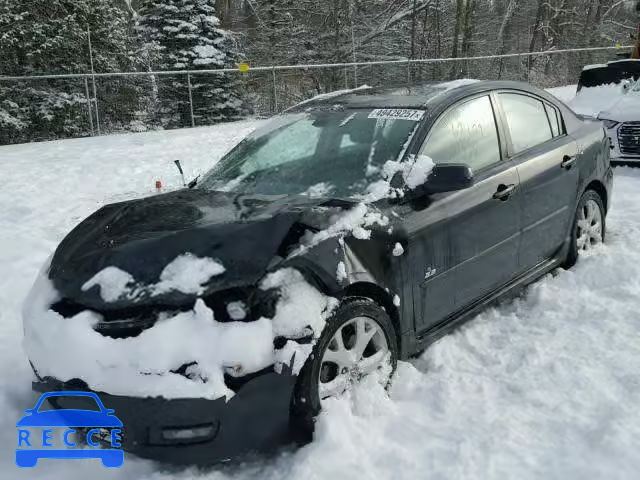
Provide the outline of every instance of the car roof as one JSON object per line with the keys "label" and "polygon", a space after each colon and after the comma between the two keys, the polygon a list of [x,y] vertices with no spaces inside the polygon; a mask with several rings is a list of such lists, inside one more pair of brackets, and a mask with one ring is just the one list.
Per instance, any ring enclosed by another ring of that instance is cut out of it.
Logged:
{"label": "car roof", "polygon": [[500,89],[515,89],[547,97],[544,92],[524,82],[506,81],[489,81],[455,80],[448,82],[439,82],[392,88],[370,88],[362,87],[352,90],[344,90],[318,96],[297,105],[287,111],[293,112],[338,105],[347,108],[426,108],[442,102],[449,103],[463,97],[484,91]]}

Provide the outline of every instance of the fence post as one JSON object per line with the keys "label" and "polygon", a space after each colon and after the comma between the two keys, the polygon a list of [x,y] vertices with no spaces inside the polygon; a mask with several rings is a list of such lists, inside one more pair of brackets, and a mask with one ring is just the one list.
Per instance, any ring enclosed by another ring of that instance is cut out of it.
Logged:
{"label": "fence post", "polygon": [[188,92],[189,98],[190,112],[191,124],[192,128],[196,126],[195,121],[194,111],[193,100],[192,91],[191,74],[187,72]]}
{"label": "fence post", "polygon": [[272,71],[273,89],[273,98],[274,112],[272,113],[277,113],[278,111],[277,87],[276,78],[276,74],[275,67],[272,67]]}
{"label": "fence post", "polygon": [[97,134],[101,136],[101,131],[100,124],[98,104],[96,83],[94,66],[92,49],[91,34],[90,27],[87,27],[88,39],[88,43],[90,59],[90,64],[92,77],[93,91],[95,106],[96,120],[96,124]]}
{"label": "fence post", "polygon": [[87,103],[88,112],[89,120],[90,124],[91,134],[93,137],[95,135],[94,128],[93,119],[93,115],[92,111],[90,93],[89,94],[88,78],[84,76],[85,92]]}
{"label": "fence post", "polygon": [[409,58],[407,61],[407,85],[410,86],[411,84],[411,62]]}
{"label": "fence post", "polygon": [[354,88],[358,88],[357,73],[357,68],[356,61],[357,63],[356,48],[355,36],[354,29],[354,14],[353,1],[351,0],[349,2],[349,10],[351,29],[352,56],[352,60],[354,64],[353,68],[354,72]]}

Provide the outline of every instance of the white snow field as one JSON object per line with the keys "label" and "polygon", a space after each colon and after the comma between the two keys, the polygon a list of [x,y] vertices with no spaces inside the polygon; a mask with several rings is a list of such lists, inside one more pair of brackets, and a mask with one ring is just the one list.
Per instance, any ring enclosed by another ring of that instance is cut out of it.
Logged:
{"label": "white snow field", "polygon": [[456,332],[440,340],[417,359],[401,363],[388,397],[375,381],[365,382],[344,399],[330,401],[319,419],[314,442],[298,450],[286,449],[274,456],[249,458],[245,462],[205,469],[169,467],[127,455],[122,469],[104,469],[98,460],[41,460],[34,469],[17,469],[13,459],[18,437],[15,423],[39,396],[30,392],[31,372],[22,348],[21,305],[39,269],[66,233],[79,221],[105,203],[152,193],[157,178],[170,188],[181,185],[172,160],[182,158],[188,177],[211,166],[227,150],[259,123],[248,121],[207,128],[138,134],[0,147],[0,479],[208,479],[519,479],[636,479],[640,470],[640,268],[640,170],[616,168],[613,203],[608,219],[608,241],[570,271],[557,271],[528,288],[520,297],[484,312]]}

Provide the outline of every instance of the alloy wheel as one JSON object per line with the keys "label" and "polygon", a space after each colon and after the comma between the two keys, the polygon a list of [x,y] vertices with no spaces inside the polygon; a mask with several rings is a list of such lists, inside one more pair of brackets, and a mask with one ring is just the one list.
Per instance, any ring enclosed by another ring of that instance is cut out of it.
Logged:
{"label": "alloy wheel", "polygon": [[348,321],[339,327],[329,342],[322,357],[318,379],[318,392],[321,400],[339,395],[349,389],[351,385],[367,375],[382,369],[388,362],[389,354],[389,348],[385,334],[382,328],[375,320],[363,316],[359,316]]}
{"label": "alloy wheel", "polygon": [[580,210],[578,214],[577,229],[577,233],[576,238],[578,251],[588,251],[594,246],[601,243],[603,239],[602,232],[602,213],[597,203],[593,199],[589,199]]}

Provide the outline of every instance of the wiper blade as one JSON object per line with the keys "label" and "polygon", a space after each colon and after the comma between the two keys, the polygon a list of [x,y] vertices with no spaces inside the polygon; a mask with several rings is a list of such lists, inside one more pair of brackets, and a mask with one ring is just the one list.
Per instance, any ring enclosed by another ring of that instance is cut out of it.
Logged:
{"label": "wiper blade", "polygon": [[198,184],[198,181],[200,177],[200,174],[197,175],[197,176],[188,183],[187,188],[192,189]]}

